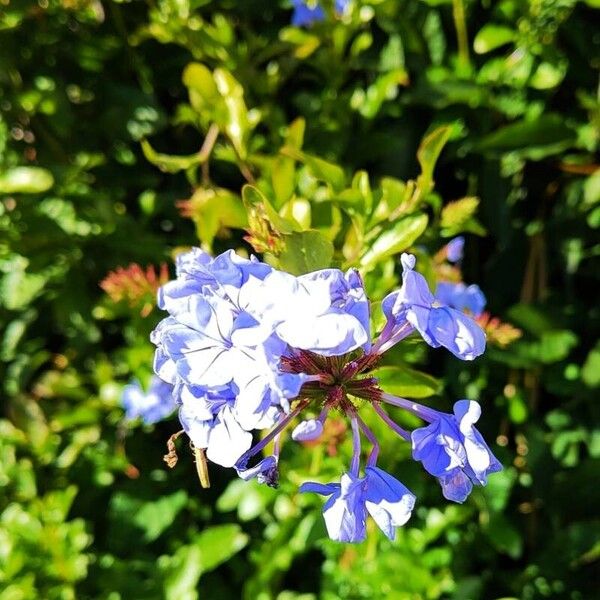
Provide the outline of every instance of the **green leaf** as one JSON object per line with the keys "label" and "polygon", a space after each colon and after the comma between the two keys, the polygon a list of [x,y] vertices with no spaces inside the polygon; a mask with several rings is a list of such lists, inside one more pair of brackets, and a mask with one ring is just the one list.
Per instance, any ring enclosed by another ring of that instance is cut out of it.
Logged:
{"label": "green leaf", "polygon": [[242,189],[242,198],[247,210],[254,210],[266,218],[276,231],[283,233],[291,233],[301,231],[301,227],[294,221],[285,218],[280,215],[259,188],[250,184],[246,184]]}
{"label": "green leaf", "polygon": [[378,237],[360,260],[360,264],[366,268],[370,267],[387,257],[405,250],[411,246],[423,233],[427,227],[429,217],[425,214],[417,214],[405,217],[395,223]]}
{"label": "green leaf", "polygon": [[480,201],[477,197],[466,197],[449,203],[443,207],[441,215],[441,225],[444,237],[450,237],[466,229],[472,231],[472,225],[476,224],[483,229],[474,218],[476,212]]}
{"label": "green leaf", "polygon": [[305,164],[311,171],[316,178],[330,184],[334,190],[338,192],[344,189],[346,182],[346,178],[343,169],[339,166],[315,156],[303,152],[291,146],[285,146],[279,151],[284,155],[295,159]]}
{"label": "green leaf", "polygon": [[248,542],[248,536],[242,532],[241,527],[236,524],[226,524],[212,527],[203,531],[197,536],[195,536],[194,541],[201,551],[200,562],[202,573],[205,573],[214,569],[245,547]]}
{"label": "green leaf", "polygon": [[378,114],[383,103],[387,100],[392,100],[397,96],[398,85],[408,85],[408,75],[404,69],[396,69],[378,77],[375,82],[368,87],[366,92],[361,89],[356,89],[351,99],[351,107],[359,111],[362,116],[368,119],[372,119]]}
{"label": "green leaf", "polygon": [[218,91],[223,98],[227,109],[227,116],[225,124],[225,130],[235,149],[241,159],[245,159],[247,154],[246,145],[246,139],[250,129],[250,122],[247,108],[244,101],[244,89],[231,73],[223,68],[216,68],[213,75]]}
{"label": "green leaf", "polygon": [[302,29],[294,27],[287,27],[280,30],[279,39],[283,42],[289,43],[295,46],[294,57],[301,60],[306,58],[312,54],[317,49],[321,43],[320,37],[307,32]]}
{"label": "green leaf", "polygon": [[0,306],[3,306],[9,310],[22,310],[32,303],[37,296],[43,292],[48,279],[44,274],[38,273],[30,273],[26,272],[27,262],[23,257],[19,257],[12,262],[12,269],[0,278]]}
{"label": "green leaf", "polygon": [[249,538],[236,523],[209,527],[193,538],[193,543],[179,548],[172,557],[162,556],[159,561],[159,565],[165,574],[164,587],[166,600],[195,600],[199,597],[196,588],[200,577],[228,560],[246,546]]}
{"label": "green leaf", "polygon": [[[271,170],[271,177],[273,188],[275,195],[275,207],[279,208],[290,199],[294,192],[295,184],[295,160],[289,156],[279,155],[273,160],[273,164]],[[287,146],[299,150],[302,146],[304,137],[305,125],[304,119],[298,117],[288,128],[285,141]]]}
{"label": "green leaf", "polygon": [[298,275],[329,267],[331,266],[334,250],[333,243],[318,231],[312,230],[293,233],[284,237],[285,248],[279,257],[281,267],[292,274]]}
{"label": "green leaf", "polygon": [[473,47],[476,53],[480,54],[484,54],[515,40],[517,35],[514,30],[506,26],[489,23],[482,27],[475,37]]}
{"label": "green leaf", "polygon": [[406,194],[407,186],[403,181],[389,177],[384,177],[381,181],[381,193],[379,201],[376,206],[371,218],[371,224],[374,225],[388,218],[404,199]]}
{"label": "green leaf", "polygon": [[568,64],[565,60],[557,64],[553,64],[549,62],[543,62],[539,65],[529,81],[529,85],[534,88],[540,90],[545,90],[555,88],[561,83],[567,73]]}
{"label": "green leaf", "polygon": [[221,188],[197,188],[189,202],[188,207],[189,215],[195,223],[197,234],[204,246],[210,249],[217,234],[225,228],[244,229],[248,224],[247,214],[240,197],[228,190]]}
{"label": "green leaf", "polygon": [[453,129],[451,125],[446,125],[437,128],[430,133],[422,140],[417,152],[417,157],[422,170],[417,182],[424,196],[430,192],[433,187],[433,174],[436,163],[442,150],[449,139]]}
{"label": "green leaf", "polygon": [[562,116],[555,114],[546,114],[532,120],[525,120],[510,124],[486,136],[479,142],[478,147],[480,151],[507,151],[535,147],[552,146],[552,152],[568,147],[575,138],[573,130],[566,125]]}
{"label": "green leaf", "polygon": [[588,387],[593,388],[600,386],[600,343],[598,343],[589,353],[583,365],[581,372],[581,376],[583,381]]}
{"label": "green leaf", "polygon": [[515,560],[521,556],[523,548],[523,542],[520,533],[510,521],[502,513],[493,513],[490,517],[486,532],[491,542],[499,551],[508,555]]}
{"label": "green leaf", "polygon": [[149,502],[122,492],[118,492],[112,497],[111,506],[111,512],[118,528],[122,522],[130,523],[143,532],[143,541],[150,542],[155,540],[172,525],[175,518],[187,504],[188,496],[184,489],[167,496],[161,496],[156,500]]}
{"label": "green leaf", "polygon": [[154,150],[148,141],[144,139],[141,143],[142,150],[145,157],[148,161],[158,167],[161,171],[169,173],[176,173],[197,166],[201,163],[200,155],[196,153],[192,155],[184,156],[175,156],[159,153]]}
{"label": "green leaf", "polygon": [[373,375],[379,382],[380,387],[385,391],[395,395],[413,398],[426,398],[440,393],[442,389],[442,382],[439,380],[429,375],[405,366],[383,366],[373,371]]}
{"label": "green leaf", "polygon": [[212,122],[216,122],[219,126],[224,127],[226,122],[227,110],[222,96],[219,92],[212,73],[206,66],[200,63],[189,63],[183,71],[182,79],[183,83],[187,87],[191,105],[194,110],[201,118],[202,122],[206,125]]}
{"label": "green leaf", "polygon": [[49,170],[38,167],[14,167],[0,173],[0,193],[41,193],[50,189],[54,184],[54,178]]}

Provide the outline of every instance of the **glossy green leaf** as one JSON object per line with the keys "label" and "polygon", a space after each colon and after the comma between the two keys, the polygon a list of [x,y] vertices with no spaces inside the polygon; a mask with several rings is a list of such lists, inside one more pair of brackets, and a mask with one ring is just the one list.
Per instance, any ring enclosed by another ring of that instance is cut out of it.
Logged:
{"label": "glossy green leaf", "polygon": [[146,159],[153,164],[158,167],[161,171],[169,173],[176,173],[197,166],[202,162],[198,153],[186,156],[173,156],[156,152],[147,140],[142,140],[141,143],[142,150]]}
{"label": "glossy green leaf", "polygon": [[509,27],[491,23],[487,23],[477,34],[473,42],[473,47],[476,53],[481,54],[487,53],[515,40],[517,35],[515,31]]}
{"label": "glossy green leaf", "polygon": [[279,257],[280,264],[283,269],[293,274],[298,275],[321,269],[330,267],[334,250],[332,242],[321,233],[315,230],[309,230],[307,231],[297,232],[284,236],[284,249]]}
{"label": "glossy green leaf", "polygon": [[380,387],[386,392],[399,396],[411,398],[427,398],[440,393],[442,388],[442,383],[437,379],[427,374],[405,366],[382,366],[373,371],[373,376],[377,378]]}
{"label": "glossy green leaf", "polygon": [[424,214],[417,214],[402,218],[378,236],[360,260],[360,264],[364,267],[368,268],[387,257],[401,252],[407,249],[420,237],[427,227],[428,221],[428,216]]}
{"label": "glossy green leaf", "polygon": [[242,198],[246,207],[256,210],[260,213],[268,220],[275,230],[281,233],[291,233],[295,231],[301,231],[301,227],[295,222],[290,219],[286,219],[279,214],[262,191],[253,185],[247,184],[242,189]]}
{"label": "glossy green leaf", "polygon": [[421,169],[421,173],[418,179],[418,184],[423,194],[429,193],[433,186],[433,172],[438,159],[452,132],[452,127],[449,125],[437,128],[428,134],[422,141],[417,152],[417,156]]}
{"label": "glossy green leaf", "polygon": [[315,177],[331,185],[335,191],[341,191],[344,187],[346,183],[346,178],[343,169],[337,165],[310,154],[308,154],[290,146],[286,146],[281,149],[281,153],[286,156],[293,158],[307,165],[310,169]]}

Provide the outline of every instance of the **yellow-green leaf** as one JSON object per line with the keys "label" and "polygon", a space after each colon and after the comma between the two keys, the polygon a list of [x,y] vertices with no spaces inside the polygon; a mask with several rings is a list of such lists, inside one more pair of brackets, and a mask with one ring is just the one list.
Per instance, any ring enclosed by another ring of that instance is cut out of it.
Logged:
{"label": "yellow-green leaf", "polygon": [[391,227],[380,234],[360,260],[361,265],[368,268],[379,261],[387,257],[405,250],[409,247],[420,237],[427,227],[429,217],[425,214],[417,214],[405,217],[394,223]]}
{"label": "yellow-green leaf", "polygon": [[0,193],[41,193],[50,189],[54,184],[54,179],[50,171],[39,167],[24,167],[14,167],[0,173]]}
{"label": "yellow-green leaf", "polygon": [[429,375],[405,366],[384,366],[377,369],[373,372],[373,376],[377,378],[380,387],[385,391],[394,395],[412,398],[426,398],[440,393],[442,386],[441,381]]}
{"label": "yellow-green leaf", "polygon": [[329,240],[321,233],[315,230],[309,230],[293,233],[284,237],[285,246],[283,251],[279,257],[281,267],[285,270],[293,274],[298,275],[329,267],[331,266],[334,250],[333,243]]}

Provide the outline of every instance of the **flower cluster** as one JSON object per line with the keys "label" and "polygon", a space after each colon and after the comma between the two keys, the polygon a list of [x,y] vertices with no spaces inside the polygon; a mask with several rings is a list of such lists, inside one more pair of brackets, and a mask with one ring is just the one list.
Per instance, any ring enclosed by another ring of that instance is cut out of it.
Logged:
{"label": "flower cluster", "polygon": [[[299,27],[305,26],[306,27],[313,25],[315,23],[325,20],[326,16],[323,8],[318,0],[292,0],[294,11],[292,17],[292,25]],[[349,0],[335,0],[334,4],[334,8],[336,15],[343,16],[348,8]]]}
{"label": "flower cluster", "polygon": [[125,410],[125,417],[130,420],[139,418],[146,424],[154,424],[172,414],[176,408],[176,404],[173,397],[173,386],[167,383],[153,375],[147,393],[136,379],[124,387],[121,398],[122,405]]}
{"label": "flower cluster", "polygon": [[[356,543],[366,536],[366,519],[369,514],[390,540],[410,516],[416,497],[398,480],[378,467],[379,442],[358,412],[365,405],[371,406],[390,428],[412,444],[413,456],[441,483],[443,494],[450,500],[464,502],[473,485],[485,485],[487,475],[502,468],[474,426],[481,412],[478,403],[461,399],[450,415],[384,392],[372,372],[385,351],[415,332],[432,347],[444,347],[462,360],[473,360],[485,350],[485,334],[469,315],[432,294],[424,277],[415,270],[415,256],[402,254],[403,286],[383,299],[382,308],[387,320],[376,340],[371,340],[369,302],[358,272],[327,269],[296,277],[278,270],[253,258],[245,259],[230,251],[213,258],[197,248],[177,258],[177,278],[159,289],[158,306],[169,313],[150,336],[156,347],[154,371],[172,387],[182,425],[196,448],[205,449],[208,460],[235,469],[242,479],[255,478],[274,487],[278,481],[281,432],[306,410],[319,415],[298,422],[292,433],[292,440],[311,443],[321,437],[330,412],[343,413],[349,421],[353,442],[353,453],[349,469],[338,483],[305,482],[299,490],[330,496],[322,510],[331,539]],[[386,404],[403,408],[420,417],[427,424],[409,433],[397,425],[384,409]],[[362,470],[361,439],[366,438],[372,447]],[[269,428],[269,432],[252,447],[253,431]],[[272,443],[273,454],[254,460]]]}
{"label": "flower cluster", "polygon": [[100,282],[100,286],[113,302],[127,302],[130,307],[140,307],[141,316],[146,317],[151,312],[155,304],[156,293],[160,286],[167,282],[169,277],[167,267],[163,262],[157,270],[151,265],[145,269],[133,262],[126,268],[120,267],[110,273]]}

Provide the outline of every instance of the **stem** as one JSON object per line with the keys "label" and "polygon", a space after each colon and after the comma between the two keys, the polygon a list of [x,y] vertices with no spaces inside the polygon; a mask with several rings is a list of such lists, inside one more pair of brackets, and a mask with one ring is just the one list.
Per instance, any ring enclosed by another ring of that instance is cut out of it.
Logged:
{"label": "stem", "polygon": [[209,159],[219,134],[219,129],[217,125],[213,123],[209,128],[206,136],[198,155],[201,164],[202,180],[204,185],[209,185],[210,181],[209,168]]}
{"label": "stem", "polygon": [[351,424],[353,436],[353,453],[351,465],[351,472],[355,477],[359,476],[361,447],[359,427],[357,414],[351,417]]}
{"label": "stem", "polygon": [[453,18],[457,36],[458,52],[458,59],[461,65],[467,68],[470,68],[470,59],[468,33],[466,23],[465,9],[463,0],[453,0]]}
{"label": "stem", "polygon": [[411,334],[414,328],[407,320],[404,324],[395,331],[393,326],[391,327],[391,331],[386,332],[387,324],[377,340],[375,342],[371,350],[370,354],[382,354],[388,350],[397,343]]}
{"label": "stem", "polygon": [[304,399],[283,419],[260,441],[241,456],[237,461],[236,466],[242,469],[245,467],[249,459],[260,451],[269,444],[271,440],[287,427],[292,420],[307,406],[310,401],[309,399]]}
{"label": "stem", "polygon": [[374,409],[377,413],[388,426],[396,433],[406,441],[411,441],[411,437],[409,432],[402,428],[392,420],[382,407],[377,403],[373,403],[372,405]]}
{"label": "stem", "polygon": [[367,459],[367,466],[375,466],[377,462],[378,455],[380,450],[380,446],[373,432],[360,417],[356,414],[356,418],[361,429],[373,447]]}
{"label": "stem", "polygon": [[431,422],[437,420],[439,415],[438,411],[412,401],[383,392],[381,395],[381,399],[390,404],[404,409],[421,418],[426,421]]}

